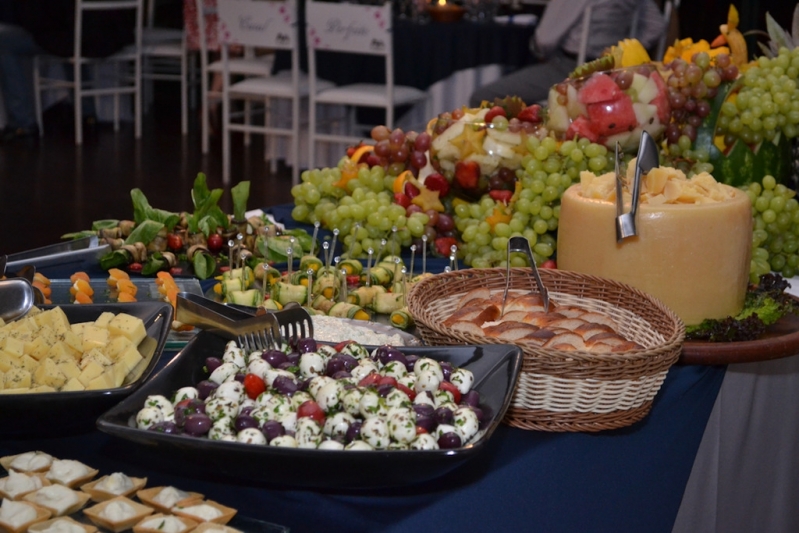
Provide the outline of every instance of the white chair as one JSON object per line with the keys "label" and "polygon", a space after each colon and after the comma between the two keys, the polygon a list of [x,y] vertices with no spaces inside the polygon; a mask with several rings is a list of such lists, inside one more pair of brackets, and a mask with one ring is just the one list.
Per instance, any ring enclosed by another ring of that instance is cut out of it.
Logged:
{"label": "white chair", "polygon": [[[315,2],[309,0],[306,5],[306,19],[310,92],[309,99],[309,166],[315,166],[316,142],[339,143],[357,143],[369,137],[365,131],[368,126],[356,124],[355,110],[359,107],[384,108],[386,115],[385,124],[389,129],[393,129],[395,107],[419,102],[428,98],[425,92],[414,87],[395,85],[394,80],[392,30],[391,18],[392,8],[390,2],[380,6]],[[320,50],[354,54],[383,56],[385,60],[385,84],[361,83],[327,88],[320,85],[317,75],[317,54]],[[348,116],[348,131],[341,133],[321,133],[317,131],[317,105],[346,105]],[[357,129],[364,131],[363,135],[357,135]]]}
{"label": "white chair", "polygon": [[189,58],[183,29],[160,27],[154,25],[155,20],[156,0],[149,0],[147,6],[147,23],[142,30],[142,78],[144,82],[145,101],[148,108],[153,98],[153,86],[152,81],[171,81],[180,83],[181,97],[181,131],[184,136],[188,133],[188,104],[189,86],[191,80]]}
{"label": "white chair", "polygon": [[[296,0],[274,1],[246,0],[219,0],[218,6],[219,26],[219,37],[221,46],[223,87],[222,97],[223,107],[223,183],[230,184],[230,135],[232,131],[261,134],[267,136],[289,138],[291,147],[290,163],[294,183],[299,183],[300,101],[308,95],[308,80],[300,74]],[[269,76],[250,77],[232,84],[229,51],[231,45],[249,46],[291,51],[292,65],[290,72]],[[263,103],[265,108],[264,123],[255,125],[246,120],[242,123],[232,121],[230,103],[237,100]],[[289,101],[291,106],[291,117],[277,117],[272,108],[283,101]],[[247,25],[247,21],[258,21]]]}
{"label": "white chair", "polygon": [[[223,60],[210,61],[209,54],[209,37],[206,33],[206,23],[215,20],[218,15],[217,3],[204,0],[193,0],[196,7],[196,19],[195,23],[198,29],[198,42],[200,61],[202,120],[201,118],[202,153],[208,153],[210,148],[210,124],[209,117],[211,102],[222,100],[222,92],[212,90],[209,86],[210,78],[215,75],[223,72]],[[243,57],[228,57],[228,70],[230,74],[244,76],[269,76],[273,67],[274,59],[273,54],[256,56],[253,46],[245,46]],[[250,106],[248,101],[245,105],[245,116],[249,117]],[[245,141],[249,144],[249,134]]]}
{"label": "white chair", "polygon": [[[119,131],[120,113],[120,95],[132,95],[134,102],[134,130],[136,138],[141,138],[141,51],[143,16],[142,9],[142,0],[75,0],[75,43],[72,57],[38,56],[34,57],[34,75],[35,107],[40,136],[44,133],[42,118],[42,101],[41,96],[43,92],[66,89],[72,90],[74,98],[75,134],[76,145],[81,145],[83,141],[82,120],[83,98],[94,97],[113,96],[114,120],[115,131]],[[133,46],[105,58],[89,58],[82,55],[83,18],[85,13],[92,11],[115,11],[118,10],[132,10],[135,18]],[[41,74],[41,69],[51,63],[67,64],[72,67],[72,81],[57,77],[48,78]],[[100,79],[95,68],[95,74],[91,80],[84,79],[83,67],[96,67],[101,65],[114,65],[114,74],[110,78],[106,76]]]}

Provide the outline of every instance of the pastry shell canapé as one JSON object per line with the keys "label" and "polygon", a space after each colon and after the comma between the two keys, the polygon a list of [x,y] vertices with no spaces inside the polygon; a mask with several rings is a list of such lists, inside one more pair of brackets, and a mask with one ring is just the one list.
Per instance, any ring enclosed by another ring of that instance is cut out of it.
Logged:
{"label": "pastry shell canap\u00e9", "polygon": [[191,533],[243,533],[239,530],[226,525],[218,524],[210,522],[203,522],[196,527]]}
{"label": "pastry shell canap\u00e9", "polygon": [[[9,475],[0,479],[0,497],[12,500],[21,500],[27,494],[35,491],[43,487],[51,484],[42,473],[26,473],[13,471],[9,471]],[[28,478],[38,480],[40,486],[35,486],[35,481],[31,484],[32,488],[26,488],[22,490],[14,490],[12,479],[19,477]]]}
{"label": "pastry shell canap\u00e9", "polygon": [[[100,471],[90,467],[78,461],[72,460],[54,460],[48,472],[44,476],[51,482],[61,484],[71,488],[74,488],[82,485],[94,478]],[[69,465],[73,467],[71,471],[67,469],[62,471],[61,465]]]}
{"label": "pastry shell canap\u00e9", "polygon": [[[120,496],[104,501],[88,508],[84,509],[83,513],[95,524],[99,527],[118,533],[131,528],[147,516],[153,513],[153,509],[147,506],[136,502],[124,496]],[[132,514],[123,518],[117,519],[112,518],[107,515],[106,511],[109,507],[116,505],[128,506],[133,510]]]}
{"label": "pastry shell canap\u00e9", "polygon": [[[201,522],[209,522],[217,524],[226,524],[236,515],[237,510],[233,508],[227,507],[211,500],[199,500],[180,506],[176,506],[171,509],[172,513],[178,516],[184,517]],[[217,509],[220,513],[219,515],[211,518],[204,517],[200,510],[201,506],[209,506]]]}
{"label": "pastry shell canap\u00e9", "polygon": [[177,533],[185,533],[193,530],[197,526],[198,522],[189,518],[166,514],[159,513],[154,515],[148,516],[144,518],[137,524],[133,528],[134,533],[162,533],[166,529],[164,521],[170,520],[182,524],[182,529],[177,530]]}
{"label": "pastry shell canap\u00e9", "polygon": [[50,455],[44,452],[38,451],[33,451],[15,455],[0,457],[0,466],[4,467],[6,471],[13,469],[19,472],[31,473],[40,472],[45,472],[49,469],[54,458]]}
{"label": "pastry shell canap\u00e9", "polygon": [[95,533],[99,530],[94,525],[80,523],[69,517],[58,517],[34,524],[28,528],[28,533],[40,533],[48,531],[50,527],[62,522],[67,522],[75,528],[75,531],[79,531],[78,527],[85,533]]}
{"label": "pastry shell canap\u00e9", "polygon": [[35,513],[33,518],[20,523],[9,521],[0,514],[0,531],[11,533],[21,533],[27,531],[28,528],[34,524],[49,519],[51,516],[51,512],[44,508],[30,502],[20,501],[10,501],[11,504],[22,506],[22,505],[30,507]]}
{"label": "pastry shell canap\u00e9", "polygon": [[[69,515],[77,512],[86,505],[90,497],[88,493],[74,490],[63,485],[53,484],[39,489],[25,495],[23,499],[45,508],[49,510],[55,517]],[[60,500],[54,500],[44,494],[49,493],[49,496],[60,495],[64,497]],[[64,502],[64,500],[69,499],[69,503]]]}
{"label": "pastry shell canap\u00e9", "polygon": [[122,492],[116,493],[102,489],[103,482],[111,475],[107,475],[85,484],[80,487],[81,490],[86,492],[90,495],[92,500],[96,502],[101,502],[109,500],[119,496],[129,496],[142,489],[146,484],[148,478],[141,478],[129,477],[133,485]]}
{"label": "pastry shell canap\u00e9", "polygon": [[158,498],[162,491],[170,489],[179,490],[173,487],[163,486],[160,486],[139,490],[136,495],[140,501],[162,513],[169,513],[174,506],[187,505],[191,502],[203,500],[204,496],[200,493],[183,491],[187,496],[176,501],[170,505],[166,505],[161,501]]}

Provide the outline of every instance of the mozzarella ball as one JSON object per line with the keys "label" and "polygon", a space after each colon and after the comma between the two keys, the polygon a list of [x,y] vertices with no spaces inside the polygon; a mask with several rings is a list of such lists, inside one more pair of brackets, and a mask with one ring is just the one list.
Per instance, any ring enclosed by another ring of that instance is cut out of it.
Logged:
{"label": "mozzarella ball", "polygon": [[412,390],[414,390],[416,381],[416,375],[412,373],[409,373],[397,379],[397,382],[407,387]]}
{"label": "mozzarella ball", "polygon": [[297,410],[301,404],[307,401],[315,399],[307,392],[303,391],[297,391],[291,396],[290,401],[291,406],[293,410]]}
{"label": "mozzarella ball", "polygon": [[258,359],[262,359],[264,351],[262,350],[254,350],[250,352],[245,354],[245,358],[247,365]]}
{"label": "mozzarella ball", "polygon": [[294,411],[289,411],[279,415],[277,420],[283,427],[286,432],[296,432],[297,426],[297,413]]}
{"label": "mozzarella ball", "polygon": [[226,348],[221,361],[231,363],[235,365],[240,369],[246,368],[246,364],[243,350],[237,346],[232,346],[228,345]]}
{"label": "mozzarella ball", "polygon": [[297,442],[293,436],[287,435],[283,435],[272,439],[269,443],[270,446],[281,447],[297,448],[298,446]]}
{"label": "mozzarella ball", "polygon": [[255,428],[246,428],[239,432],[236,436],[238,442],[249,444],[255,444],[266,445],[266,439],[263,433],[259,429]]}
{"label": "mozzarella ball", "polygon": [[439,424],[435,429],[433,433],[434,436],[437,441],[443,435],[447,433],[454,432],[460,436],[460,432],[458,430],[454,425],[446,424]]}
{"label": "mozzarella ball", "polygon": [[381,374],[385,376],[390,376],[399,379],[407,374],[407,370],[406,365],[398,361],[390,361],[381,369]]}
{"label": "mozzarella ball", "polygon": [[[354,380],[359,382],[370,374],[376,372],[377,372],[377,368],[369,365],[362,365],[358,364],[360,365],[355,366],[350,373]],[[361,361],[367,361],[366,359]]]}
{"label": "mozzarella ball", "polygon": [[261,358],[258,358],[251,360],[247,367],[247,373],[253,374],[261,378],[266,382],[267,371],[271,370],[272,368],[268,362]]}
{"label": "mozzarella ball", "polygon": [[344,446],[341,442],[331,439],[326,439],[319,444],[318,449],[323,450],[343,450]]}
{"label": "mozzarella ball", "polygon": [[370,389],[366,389],[361,398],[359,404],[359,413],[365,420],[373,417],[384,417],[387,415],[388,409],[384,399],[375,391]]}
{"label": "mozzarella ball", "polygon": [[309,383],[308,389],[308,393],[310,393],[313,398],[316,398],[319,390],[325,385],[329,383],[335,383],[335,380],[333,378],[326,376],[318,376],[311,379]]}
{"label": "mozzarella ball", "polygon": [[335,382],[325,384],[319,389],[315,398],[320,407],[326,414],[336,410],[340,407],[339,390],[338,384]]}
{"label": "mozzarella ball", "polygon": [[220,385],[225,382],[234,379],[239,370],[237,366],[232,363],[227,362],[223,362],[219,367],[212,372],[208,379]]}
{"label": "mozzarella ball", "polygon": [[444,404],[454,402],[454,398],[453,394],[449,391],[442,389],[438,389],[433,392],[433,398],[437,408]]}
{"label": "mozzarella ball", "polygon": [[423,391],[418,393],[414,399],[413,404],[426,404],[436,408],[436,406],[433,394],[427,391]]}
{"label": "mozzarella ball", "polygon": [[317,346],[317,352],[321,355],[327,360],[338,352],[336,350],[333,346],[321,344]]}
{"label": "mozzarella ball", "polygon": [[274,395],[264,402],[263,407],[266,411],[269,420],[278,420],[279,416],[287,412],[291,411],[291,404],[289,399],[281,395]]}
{"label": "mozzarella ball", "polygon": [[246,396],[244,386],[238,381],[234,380],[222,383],[213,393],[213,397],[228,399],[237,403],[238,405]]}
{"label": "mozzarella ball", "polygon": [[240,415],[245,408],[253,408],[253,410],[256,406],[255,400],[250,399],[250,398],[245,396],[241,401],[238,408],[237,415]]}
{"label": "mozzarella ball", "polygon": [[303,378],[309,378],[324,375],[326,366],[324,358],[319,354],[315,352],[308,352],[301,355],[299,361],[299,366],[300,372]]}
{"label": "mozzarella ball", "polygon": [[385,399],[385,403],[389,408],[393,407],[410,406],[412,402],[408,396],[404,391],[394,388],[387,395]]}
{"label": "mozzarella ball", "polygon": [[450,382],[458,389],[461,394],[466,394],[472,387],[474,383],[474,376],[472,372],[466,369],[458,368],[451,373]]}
{"label": "mozzarella ball", "polygon": [[173,402],[173,406],[181,401],[189,399],[196,399],[200,396],[196,388],[188,386],[180,388],[175,394]]}
{"label": "mozzarella ball", "polygon": [[233,426],[233,419],[230,417],[222,417],[222,418],[214,422],[208,434],[208,438],[212,440],[222,440],[223,437],[228,436],[236,436]]}
{"label": "mozzarella ball", "polygon": [[409,409],[396,409],[390,413],[387,422],[390,435],[393,440],[402,443],[410,443],[415,439],[416,435],[415,415],[413,411]]}
{"label": "mozzarella ball", "polygon": [[368,451],[374,450],[374,448],[366,442],[361,440],[354,440],[346,445],[344,448],[345,450]]}
{"label": "mozzarella ball", "polygon": [[417,378],[414,390],[418,393],[424,391],[434,392],[438,390],[441,380],[433,370],[428,370],[417,371]]}
{"label": "mozzarella ball", "polygon": [[409,443],[395,442],[392,441],[389,445],[387,449],[392,450],[409,450],[410,448]]}
{"label": "mozzarella ball", "polygon": [[433,372],[438,379],[439,382],[443,381],[444,377],[443,371],[439,362],[430,358],[419,358],[414,365],[414,373],[418,376],[424,371]]}
{"label": "mozzarella ball", "polygon": [[342,405],[347,413],[353,416],[360,416],[360,402],[364,392],[360,389],[355,388],[346,390],[340,395]]}
{"label": "mozzarella ball", "polygon": [[361,439],[376,449],[383,449],[387,448],[390,442],[390,437],[388,425],[384,420],[378,417],[371,417],[364,421],[360,433]]}
{"label": "mozzarella ball", "polygon": [[154,425],[163,421],[164,421],[164,416],[162,411],[155,407],[145,407],[138,412],[136,416],[137,428],[146,430],[150,428]]}
{"label": "mozzarella ball", "polygon": [[414,440],[410,444],[410,448],[416,450],[435,450],[439,449],[438,443],[436,438],[431,435],[427,433],[422,433],[417,435]]}
{"label": "mozzarella ball", "polygon": [[344,438],[349,428],[356,419],[350,414],[346,412],[338,412],[326,418],[323,428],[323,432],[327,435],[334,438]]}
{"label": "mozzarella ball", "polygon": [[226,416],[234,418],[238,411],[238,402],[227,398],[222,398],[212,397],[205,402],[205,411],[206,413],[212,421],[216,421]]}
{"label": "mozzarella ball", "polygon": [[266,371],[266,375],[263,379],[269,387],[272,387],[275,379],[279,376],[284,376],[292,380],[296,380],[296,376],[292,373],[286,370],[276,369],[271,369]]}
{"label": "mozzarella ball", "polygon": [[160,410],[166,419],[174,415],[174,406],[164,395],[149,395],[145,401],[144,406],[147,407],[152,407]]}
{"label": "mozzarella ball", "polygon": [[361,359],[368,358],[369,354],[365,347],[359,344],[355,343],[348,343],[340,352],[351,355],[355,358],[360,360]]}
{"label": "mozzarella ball", "polygon": [[478,433],[479,427],[479,420],[475,412],[470,407],[458,407],[453,414],[453,424],[457,429],[463,443],[466,444]]}
{"label": "mozzarella ball", "polygon": [[296,425],[295,438],[299,448],[308,448],[310,449],[317,448],[322,438],[322,427],[314,419],[307,417],[297,418]]}

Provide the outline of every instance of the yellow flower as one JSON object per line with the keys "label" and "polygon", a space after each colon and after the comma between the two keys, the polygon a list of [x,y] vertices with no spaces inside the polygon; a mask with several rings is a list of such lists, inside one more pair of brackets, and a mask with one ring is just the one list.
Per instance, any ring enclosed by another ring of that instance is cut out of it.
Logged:
{"label": "yellow flower", "polygon": [[630,67],[645,64],[651,62],[649,55],[641,43],[636,39],[624,39],[618,43],[617,47],[621,50],[621,62],[618,57],[614,52],[616,59],[616,67]]}
{"label": "yellow flower", "polygon": [[673,60],[679,58],[687,62],[691,62],[693,55],[701,52],[705,52],[709,54],[711,59],[722,53],[726,54],[730,53],[729,48],[725,47],[721,47],[711,48],[709,43],[703,39],[695,43],[691,37],[675,41],[674,45],[669,47],[663,57],[663,64],[670,64]]}

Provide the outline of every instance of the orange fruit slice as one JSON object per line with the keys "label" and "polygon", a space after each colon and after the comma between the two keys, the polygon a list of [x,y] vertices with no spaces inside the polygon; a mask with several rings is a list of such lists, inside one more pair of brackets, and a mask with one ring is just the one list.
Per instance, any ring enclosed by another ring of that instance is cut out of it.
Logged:
{"label": "orange fruit slice", "polygon": [[90,298],[95,293],[91,286],[86,280],[82,279],[78,279],[73,282],[73,284],[70,288],[70,293],[75,296],[79,293],[83,293]]}
{"label": "orange fruit slice", "polygon": [[119,302],[135,302],[137,301],[135,295],[136,294],[131,294],[127,292],[120,292],[117,298],[118,303]]}
{"label": "orange fruit slice", "polygon": [[92,299],[90,296],[83,292],[78,292],[74,295],[75,299],[75,303],[80,304],[89,304],[93,303]]}
{"label": "orange fruit slice", "polygon": [[51,280],[39,272],[34,273],[34,282],[38,282],[45,286],[49,286],[51,282],[49,281]]}
{"label": "orange fruit slice", "polygon": [[89,279],[90,279],[87,273],[82,271],[81,271],[73,273],[70,277],[70,282],[74,283],[78,280],[83,280],[87,282],[88,284]]}
{"label": "orange fruit slice", "polygon": [[126,293],[135,298],[138,288],[133,282],[128,279],[120,279],[117,283],[116,288],[119,293]]}
{"label": "orange fruit slice", "polygon": [[51,296],[52,290],[48,285],[46,285],[39,281],[34,279],[34,281],[32,285],[40,290],[45,298],[49,298]]}

